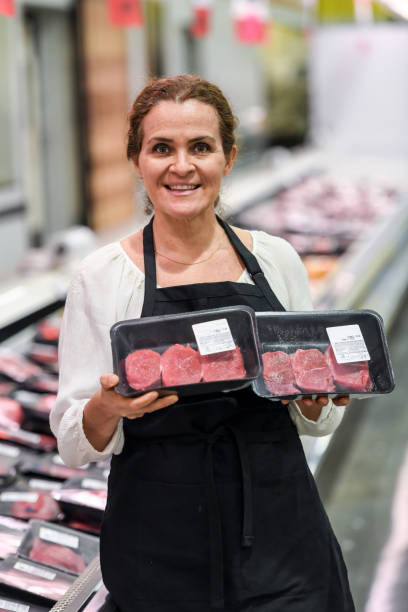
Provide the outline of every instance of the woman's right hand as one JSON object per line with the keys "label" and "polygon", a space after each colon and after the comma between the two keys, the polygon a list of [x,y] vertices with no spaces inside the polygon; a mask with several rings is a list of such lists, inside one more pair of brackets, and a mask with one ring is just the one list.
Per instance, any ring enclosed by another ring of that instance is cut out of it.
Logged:
{"label": "woman's right hand", "polygon": [[150,391],[137,397],[124,397],[114,390],[119,381],[118,375],[110,373],[101,375],[100,380],[101,387],[86,404],[83,415],[83,429],[88,440],[94,448],[100,452],[106,447],[115,431],[118,423],[121,418],[137,419],[146,414],[165,408],[178,401],[178,396],[174,394],[159,397],[158,391]]}
{"label": "woman's right hand", "polygon": [[114,374],[105,374],[100,377],[101,390],[100,388],[100,397],[101,409],[112,416],[123,417],[134,419],[142,417],[145,413],[149,413],[166,407],[178,401],[178,396],[175,394],[167,395],[160,397],[158,391],[150,391],[137,397],[126,397],[119,394],[115,391],[115,387],[119,382],[118,376]]}

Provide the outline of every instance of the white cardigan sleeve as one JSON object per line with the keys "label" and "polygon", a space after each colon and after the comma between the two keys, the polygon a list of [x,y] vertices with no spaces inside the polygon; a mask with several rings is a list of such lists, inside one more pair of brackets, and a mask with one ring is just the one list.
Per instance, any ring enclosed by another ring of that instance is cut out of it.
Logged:
{"label": "white cardigan sleeve", "polygon": [[[254,244],[254,251],[268,281],[270,285],[286,310],[301,311],[308,311],[313,310],[308,278],[306,270],[298,254],[288,242],[278,237],[271,236],[264,232],[253,232]],[[317,421],[309,420],[303,415],[295,401],[290,402],[288,406],[290,417],[298,429],[299,435],[322,436],[332,433],[339,425],[343,417],[345,408],[334,405],[330,398],[328,404],[324,406]]]}
{"label": "white cardigan sleeve", "polygon": [[140,288],[143,276],[136,274],[130,263],[124,259],[119,246],[115,243],[86,258],[74,275],[70,285],[64,311],[59,344],[59,361],[60,371],[57,401],[50,415],[50,426],[57,439],[60,456],[68,466],[77,466],[107,458],[112,454],[119,454],[123,447],[123,434],[122,419],[119,423],[113,436],[103,451],[99,452],[87,440],[82,426],[83,410],[86,403],[99,388],[101,374],[113,372],[110,338],[109,334],[111,325],[120,319],[140,316],[143,293]]}

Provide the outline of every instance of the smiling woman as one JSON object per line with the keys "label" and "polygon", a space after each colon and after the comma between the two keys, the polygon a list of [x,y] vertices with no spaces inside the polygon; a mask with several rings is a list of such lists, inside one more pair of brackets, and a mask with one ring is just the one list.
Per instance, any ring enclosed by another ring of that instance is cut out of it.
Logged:
{"label": "smiling woman", "polygon": [[[234,135],[235,121],[229,105],[219,88],[197,76],[181,75],[150,81],[137,98],[130,112],[128,155],[144,184],[155,213],[149,223],[141,230],[86,257],[73,280],[66,305],[60,340],[60,374],[58,398],[51,416],[51,427],[58,439],[59,453],[69,465],[78,465],[112,456],[107,505],[101,533],[101,564],[104,582],[121,612],[208,612],[215,609],[244,612],[256,609],[260,612],[355,612],[342,556],[305,460],[298,434],[323,435],[333,432],[341,420],[348,396],[330,400],[325,396],[272,403],[247,389],[178,398],[175,394],[161,397],[154,390],[133,398],[116,394],[117,376],[113,374],[109,330],[116,321],[240,305],[259,311],[308,310],[312,308],[306,272],[295,250],[281,238],[232,227],[215,214],[222,178],[231,170],[237,153]],[[218,366],[217,379],[228,375]]]}

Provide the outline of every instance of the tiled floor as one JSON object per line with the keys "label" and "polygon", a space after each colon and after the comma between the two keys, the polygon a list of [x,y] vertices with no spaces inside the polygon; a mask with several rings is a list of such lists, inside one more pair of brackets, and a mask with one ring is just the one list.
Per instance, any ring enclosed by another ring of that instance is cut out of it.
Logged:
{"label": "tiled floor", "polygon": [[349,408],[338,435],[333,439],[317,477],[319,488],[334,529],[344,553],[357,612],[408,612],[408,333],[408,300],[401,309],[388,339],[396,382],[394,393],[355,402]]}

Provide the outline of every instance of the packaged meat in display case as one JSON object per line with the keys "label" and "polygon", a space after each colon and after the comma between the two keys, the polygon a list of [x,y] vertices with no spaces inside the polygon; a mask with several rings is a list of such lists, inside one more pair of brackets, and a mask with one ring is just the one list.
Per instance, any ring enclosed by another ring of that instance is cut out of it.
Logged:
{"label": "packaged meat in display case", "polygon": [[99,554],[99,539],[95,536],[89,535],[63,526],[42,521],[32,520],[18,549],[18,556],[76,575],[81,574],[90,562]]}
{"label": "packaged meat in display case", "polygon": [[0,585],[8,585],[23,592],[27,592],[39,596],[52,603],[61,599],[71,585],[75,580],[75,575],[44,566],[40,564],[15,555],[12,555],[0,562]]}
{"label": "packaged meat in display case", "polygon": [[26,521],[12,518],[7,516],[0,515],[0,558],[5,558],[16,553],[19,546],[24,536],[25,531],[28,529],[28,524]]}
{"label": "packaged meat in display case", "polygon": [[23,461],[19,471],[26,476],[37,476],[50,478],[64,481],[75,476],[85,476],[88,472],[89,464],[81,467],[74,468],[65,465],[58,453],[47,453],[42,455],[32,456],[28,459]]}
{"label": "packaged meat in display case", "polygon": [[94,528],[100,526],[106,505],[107,499],[107,488],[92,489],[78,488],[64,488],[52,493],[55,500],[57,500],[64,513],[66,520],[72,520],[79,521]]}
{"label": "packaged meat in display case", "polygon": [[56,439],[51,435],[37,433],[21,429],[15,430],[9,430],[0,426],[0,440],[11,442],[15,443],[24,447],[36,450],[48,452],[57,449],[57,444]]}
{"label": "packaged meat in display case", "polygon": [[120,321],[110,328],[114,370],[119,377],[119,383],[116,388],[117,392],[126,396],[136,396],[153,389],[161,394],[176,392],[181,396],[238,389],[249,385],[261,373],[261,364],[257,339],[255,313],[251,308],[243,306],[233,306],[225,308],[211,309],[188,313],[150,317]]}
{"label": "packaged meat in display case", "polygon": [[394,385],[394,376],[381,317],[376,312],[369,310],[350,310],[346,311],[326,311],[274,313],[266,312],[256,314],[260,348],[262,356],[263,372],[253,383],[254,392],[263,397],[280,398],[295,398],[309,394],[326,394],[333,396],[340,394],[349,394],[361,398],[365,396],[392,392]]}
{"label": "packaged meat in display case", "polygon": [[0,492],[0,514],[16,518],[29,520],[34,518],[52,521],[57,520],[62,517],[61,508],[55,499],[47,492],[42,492],[30,490],[21,490],[21,484],[18,488],[10,489]]}

